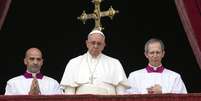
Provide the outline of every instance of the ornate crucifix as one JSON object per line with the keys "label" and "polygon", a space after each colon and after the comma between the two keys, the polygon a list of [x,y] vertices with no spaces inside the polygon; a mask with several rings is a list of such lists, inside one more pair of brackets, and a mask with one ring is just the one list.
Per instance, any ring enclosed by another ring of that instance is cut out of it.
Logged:
{"label": "ornate crucifix", "polygon": [[95,6],[94,7],[94,12],[90,14],[86,14],[84,10],[80,17],[77,18],[80,20],[85,24],[85,21],[89,19],[94,19],[95,21],[95,28],[93,29],[97,29],[101,31],[103,29],[101,25],[101,17],[105,17],[108,16],[112,19],[115,14],[120,12],[118,11],[113,9],[112,6],[108,9],[110,10],[104,11],[101,12],[100,9],[100,3],[103,1],[101,0],[92,0],[92,2],[93,2]]}

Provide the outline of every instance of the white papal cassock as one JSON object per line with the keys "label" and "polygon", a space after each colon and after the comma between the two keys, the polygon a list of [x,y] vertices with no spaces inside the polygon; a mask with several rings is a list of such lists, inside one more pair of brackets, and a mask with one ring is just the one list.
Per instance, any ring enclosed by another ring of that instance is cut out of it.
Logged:
{"label": "white papal cassock", "polygon": [[[11,79],[7,82],[5,95],[28,95],[28,93],[30,90],[33,78],[25,78],[24,75],[22,75]],[[61,94],[61,92],[59,84],[57,81],[49,77],[45,76],[44,75],[41,79],[37,79],[38,81],[41,94],[42,95],[46,95]]]}
{"label": "white papal cassock", "polygon": [[100,54],[96,59],[93,59],[91,55],[88,52],[83,55],[77,57],[70,60],[66,67],[60,84],[66,89],[65,93],[68,94],[104,94],[102,95],[109,94],[123,94],[128,86],[127,78],[125,74],[124,70],[119,60],[113,58],[105,55],[104,54]]}
{"label": "white papal cassock", "polygon": [[162,93],[187,93],[187,91],[185,85],[182,80],[180,74],[179,74],[175,72],[164,68],[163,72],[159,73],[155,72],[148,72],[146,68],[144,69],[138,70],[131,73],[130,74],[128,80],[131,87],[131,88],[127,90],[128,93],[133,94],[147,94],[147,88],[148,88],[156,84],[159,84],[162,88]]}

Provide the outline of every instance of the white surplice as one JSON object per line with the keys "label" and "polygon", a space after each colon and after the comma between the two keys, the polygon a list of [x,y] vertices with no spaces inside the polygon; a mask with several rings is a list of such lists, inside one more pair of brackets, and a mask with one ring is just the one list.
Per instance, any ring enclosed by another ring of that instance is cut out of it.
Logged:
{"label": "white surplice", "polygon": [[[5,95],[28,95],[28,93],[30,90],[33,78],[26,78],[22,75],[20,76],[18,76],[9,80],[8,81],[6,87]],[[61,94],[60,86],[58,82],[52,78],[45,76],[44,75],[42,79],[37,79],[38,81],[41,94],[42,95],[48,95]]]}
{"label": "white surplice", "polygon": [[140,69],[142,70],[138,70],[131,73],[130,74],[128,78],[129,83],[131,87],[131,88],[127,90],[127,93],[132,94],[147,94],[147,88],[148,88],[155,85],[155,84],[159,84],[162,88],[162,93],[187,93],[187,91],[185,85],[182,80],[180,74],[177,73],[173,71],[166,69],[164,69],[162,73],[155,73],[157,72],[148,73],[146,69]]}
{"label": "white surplice", "polygon": [[[97,58],[98,59],[93,60],[89,52],[85,53],[85,54],[72,59],[71,59],[67,65],[65,70],[60,84],[64,87],[67,87],[68,92],[71,92],[68,94],[117,94],[124,93],[125,88],[129,87],[128,86],[127,78],[125,74],[125,72],[119,60],[113,58],[105,55],[104,54],[100,54]],[[72,88],[73,89],[69,89],[68,87]],[[75,90],[76,87],[76,92]]]}

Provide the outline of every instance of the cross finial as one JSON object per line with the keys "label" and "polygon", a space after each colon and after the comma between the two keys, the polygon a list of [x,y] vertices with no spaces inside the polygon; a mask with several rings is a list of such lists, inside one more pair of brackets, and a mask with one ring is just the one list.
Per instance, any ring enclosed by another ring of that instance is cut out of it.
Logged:
{"label": "cross finial", "polygon": [[97,29],[101,31],[102,29],[103,31],[103,28],[101,24],[101,17],[105,17],[108,16],[112,19],[115,14],[120,12],[118,10],[114,10],[112,7],[112,6],[108,9],[110,10],[104,11],[101,12],[100,9],[100,3],[103,1],[101,0],[92,0],[92,1],[94,4],[94,12],[90,14],[86,14],[86,13],[84,10],[80,17],[77,18],[80,20],[85,24],[86,20],[90,19],[94,19],[95,21],[95,25],[94,29]]}

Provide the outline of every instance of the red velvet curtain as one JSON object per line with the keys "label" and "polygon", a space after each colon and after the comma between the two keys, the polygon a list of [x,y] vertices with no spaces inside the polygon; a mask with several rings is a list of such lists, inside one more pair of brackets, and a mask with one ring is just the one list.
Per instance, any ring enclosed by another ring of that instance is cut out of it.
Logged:
{"label": "red velvet curtain", "polygon": [[195,94],[151,94],[133,95],[120,95],[116,96],[116,95],[111,96],[107,95],[103,96],[104,95],[58,95],[40,96],[0,96],[0,101],[201,101],[201,94],[197,93],[198,94],[194,93]]}
{"label": "red velvet curtain", "polygon": [[175,0],[176,5],[182,22],[187,36],[194,53],[195,56],[198,64],[201,70],[201,0]]}
{"label": "red velvet curtain", "polygon": [[0,30],[2,26],[6,16],[7,12],[9,8],[9,6],[11,2],[11,0],[0,0]]}

